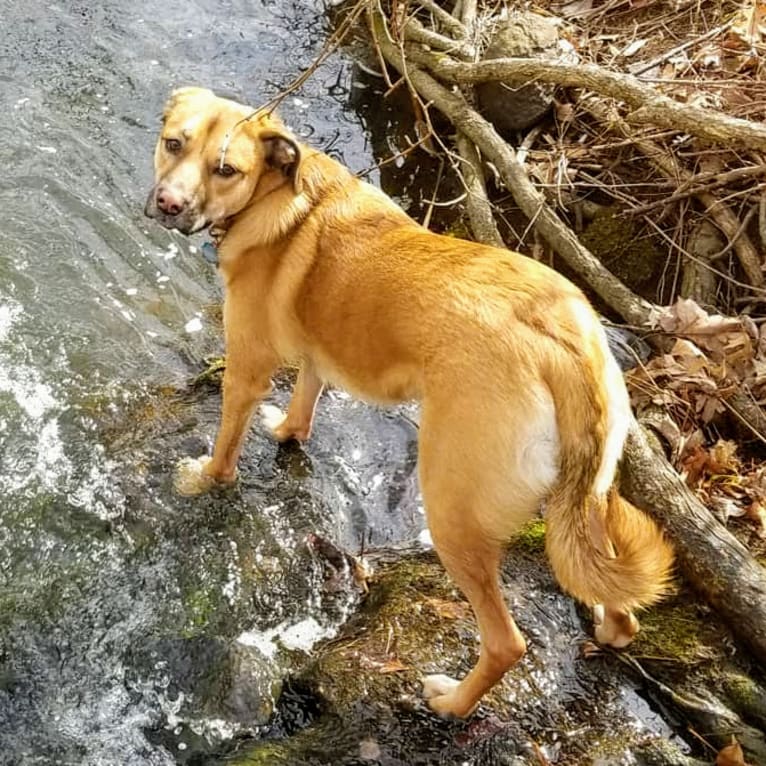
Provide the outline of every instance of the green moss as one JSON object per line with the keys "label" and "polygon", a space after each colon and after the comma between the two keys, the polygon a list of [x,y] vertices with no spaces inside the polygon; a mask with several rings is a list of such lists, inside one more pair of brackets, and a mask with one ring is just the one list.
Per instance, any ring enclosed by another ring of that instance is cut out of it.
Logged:
{"label": "green moss", "polygon": [[260,743],[255,747],[226,761],[227,766],[279,766],[282,764],[287,764],[291,748],[289,742],[282,741],[278,742],[267,742]]}
{"label": "green moss", "polygon": [[664,602],[640,614],[641,630],[632,650],[635,655],[660,658],[669,658],[681,663],[691,664],[713,658],[717,653],[705,639],[707,631],[706,625],[697,612],[694,602],[680,598]]}
{"label": "green moss", "polygon": [[545,548],[545,523],[543,519],[539,518],[528,523],[515,535],[511,541],[512,547],[520,548],[527,551],[536,553],[543,552]]}
{"label": "green moss", "polygon": [[[344,636],[327,643],[306,675],[337,710],[350,709],[360,700],[372,698],[393,700],[419,693],[421,673],[444,672],[462,674],[475,658],[476,628],[471,609],[439,563],[431,557],[414,557],[383,567],[371,584],[370,593],[356,624],[352,622]],[[456,658],[461,665],[460,672],[454,667]]]}
{"label": "green moss", "polygon": [[196,376],[191,383],[192,388],[210,384],[216,386],[220,386],[222,381],[224,371],[226,366],[225,357],[212,357],[205,360],[207,366],[205,370]]}
{"label": "green moss", "polygon": [[211,620],[216,608],[219,597],[214,596],[206,589],[196,589],[187,593],[184,598],[184,603],[186,618],[186,623],[182,630],[182,635],[186,638],[190,638],[202,633]]}
{"label": "green moss", "polygon": [[608,210],[595,216],[581,236],[582,243],[587,247],[620,279],[630,284],[642,285],[651,281],[658,266],[663,263],[663,255],[655,246],[651,239],[641,235],[634,222],[618,212]]}
{"label": "green moss", "polygon": [[755,722],[762,727],[766,726],[766,690],[751,678],[740,673],[728,672],[722,676],[722,686],[726,697],[733,710],[745,719]]}

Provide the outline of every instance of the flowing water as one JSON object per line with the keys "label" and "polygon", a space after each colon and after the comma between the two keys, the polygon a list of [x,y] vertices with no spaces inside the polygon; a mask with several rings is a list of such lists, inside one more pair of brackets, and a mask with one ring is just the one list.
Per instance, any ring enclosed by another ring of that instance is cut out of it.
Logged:
{"label": "flowing water", "polygon": [[[313,715],[285,681],[315,642],[334,633],[356,604],[353,587],[328,587],[324,546],[306,543],[317,535],[351,550],[415,538],[424,524],[414,477],[416,430],[404,413],[372,410],[335,391],[323,396],[310,448],[277,448],[258,427],[251,433],[236,488],[190,501],[173,494],[170,474],[179,457],[209,451],[220,407],[216,389],[190,386],[208,356],[220,352],[219,289],[214,269],[199,255],[200,239],[187,240],[144,219],[141,209],[151,181],[151,156],[163,102],[173,87],[199,83],[251,104],[263,103],[311,62],[327,33],[326,9],[312,0],[197,0],[18,3],[0,0],[0,210],[0,766],[102,766],[218,763],[239,735],[273,737],[299,729]],[[544,733],[567,706],[609,687],[608,723],[621,714],[629,728],[670,737],[673,731],[636,695],[634,684],[570,680],[556,693],[557,680],[574,671],[580,620],[548,580],[540,593],[520,573],[516,594],[526,630],[551,649],[543,662],[531,651],[530,672],[540,663],[535,702],[519,713],[518,724]],[[378,100],[364,98],[368,81],[339,53],[280,108],[295,133],[361,171],[392,148]],[[427,715],[410,727],[405,716],[387,735],[398,758],[380,756],[379,763],[441,763],[449,732]],[[315,753],[340,751],[351,741],[349,758],[316,755],[313,764],[357,763],[359,731],[348,722],[325,728]],[[384,171],[407,203],[416,203],[417,192],[401,187],[412,178],[415,159]],[[515,744],[500,745],[505,761],[460,754],[461,763],[514,763]],[[274,403],[284,404],[289,391],[284,380],[275,390]],[[569,627],[557,635],[549,614]]]}
{"label": "flowing water", "polygon": [[[309,531],[353,547],[366,535],[380,541],[415,534],[422,526],[413,483],[414,430],[406,421],[363,408],[338,394],[326,396],[318,419],[321,435],[309,457],[298,450],[279,450],[256,432],[247,455],[253,478],[222,497],[191,502],[174,497],[168,481],[173,464],[182,453],[207,450],[218,417],[216,396],[176,396],[220,343],[215,315],[219,292],[214,271],[190,242],[143,219],[142,206],[151,181],[151,155],[163,102],[173,87],[201,83],[250,104],[266,100],[312,60],[327,33],[324,8],[310,0],[279,2],[199,0],[18,3],[0,0],[0,159],[0,497],[0,764],[165,764],[269,716],[279,671],[279,646],[305,646],[332,631],[349,604],[342,596],[325,597],[318,585],[322,570],[304,541]],[[347,104],[353,76],[348,62],[336,55],[281,112],[295,131],[360,169],[373,163],[359,119]]]}

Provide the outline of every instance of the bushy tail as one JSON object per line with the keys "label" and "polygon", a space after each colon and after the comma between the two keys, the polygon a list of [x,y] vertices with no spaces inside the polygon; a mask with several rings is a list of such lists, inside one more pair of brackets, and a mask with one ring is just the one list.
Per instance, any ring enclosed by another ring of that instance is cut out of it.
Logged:
{"label": "bushy tail", "polygon": [[566,493],[561,493],[548,505],[546,519],[546,550],[556,577],[563,589],[587,605],[606,604],[616,608],[631,610],[654,603],[668,591],[673,563],[672,549],[653,520],[622,498],[613,488],[606,497],[567,498]]}
{"label": "bushy tail", "polygon": [[597,377],[590,365],[581,358],[582,368],[572,375],[553,375],[548,382],[556,405],[560,448],[560,469],[557,484],[547,502],[546,515],[546,550],[557,580],[566,591],[588,605],[605,604],[615,608],[630,610],[656,602],[668,589],[673,561],[672,549],[653,520],[622,498],[614,487],[602,496],[595,496],[594,487],[603,456],[608,427],[605,383],[601,374]]}

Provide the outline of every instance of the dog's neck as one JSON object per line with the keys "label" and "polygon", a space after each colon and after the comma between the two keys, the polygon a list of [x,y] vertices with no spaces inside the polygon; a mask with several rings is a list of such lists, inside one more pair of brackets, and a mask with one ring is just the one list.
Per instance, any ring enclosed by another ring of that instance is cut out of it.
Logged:
{"label": "dog's neck", "polygon": [[303,147],[304,157],[302,168],[302,190],[296,194],[291,180],[274,172],[266,173],[259,182],[251,200],[243,210],[227,219],[215,223],[211,226],[210,233],[217,247],[221,247],[230,231],[236,229],[245,233],[248,247],[273,245],[291,235],[321,200],[329,187],[349,180],[353,177],[347,169],[328,156],[318,151]]}

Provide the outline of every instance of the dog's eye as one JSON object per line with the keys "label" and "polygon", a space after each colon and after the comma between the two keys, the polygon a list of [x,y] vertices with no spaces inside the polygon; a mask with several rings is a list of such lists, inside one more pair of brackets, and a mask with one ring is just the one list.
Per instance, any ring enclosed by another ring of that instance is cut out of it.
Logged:
{"label": "dog's eye", "polygon": [[218,175],[225,177],[230,177],[237,173],[237,170],[232,166],[228,164],[224,164],[223,166],[215,166],[214,172]]}
{"label": "dog's eye", "polygon": [[172,154],[176,154],[179,153],[182,147],[182,144],[180,140],[174,138],[170,138],[165,140],[164,144],[167,151]]}

